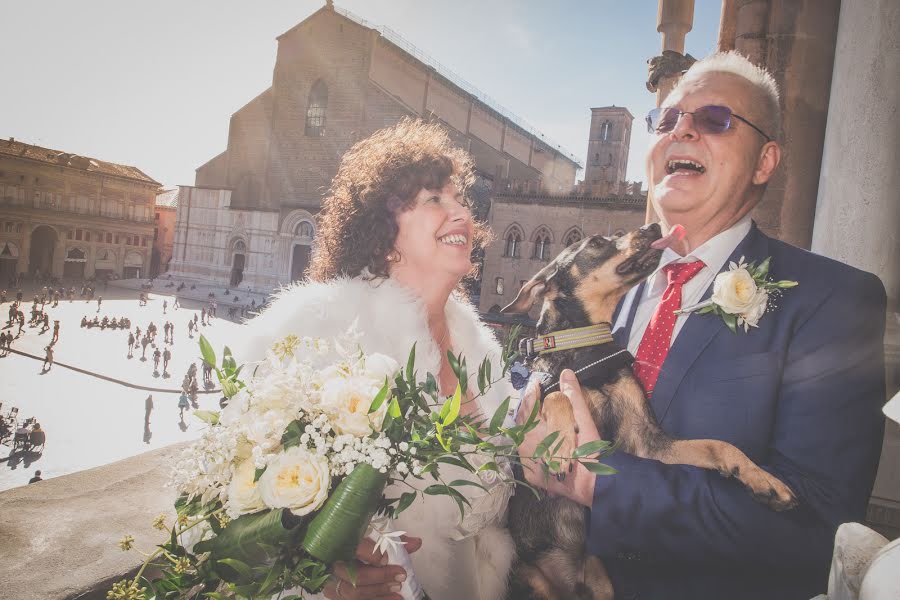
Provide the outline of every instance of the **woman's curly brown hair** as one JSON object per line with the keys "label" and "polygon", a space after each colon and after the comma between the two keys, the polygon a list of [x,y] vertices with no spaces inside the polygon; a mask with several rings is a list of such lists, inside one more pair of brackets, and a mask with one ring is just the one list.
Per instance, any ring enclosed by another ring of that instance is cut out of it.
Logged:
{"label": "woman's curly brown hair", "polygon": [[[387,277],[389,264],[387,257],[393,250],[398,231],[395,215],[411,207],[421,189],[438,190],[453,181],[465,198],[474,180],[474,163],[466,152],[454,146],[442,126],[417,119],[404,118],[397,125],[377,131],[370,137],[355,144],[343,157],[318,219],[317,246],[309,270],[310,278],[317,281],[326,281],[342,275],[352,277],[359,275],[366,269],[374,277]],[[485,225],[476,221],[473,245],[478,249],[487,239],[488,231]]]}

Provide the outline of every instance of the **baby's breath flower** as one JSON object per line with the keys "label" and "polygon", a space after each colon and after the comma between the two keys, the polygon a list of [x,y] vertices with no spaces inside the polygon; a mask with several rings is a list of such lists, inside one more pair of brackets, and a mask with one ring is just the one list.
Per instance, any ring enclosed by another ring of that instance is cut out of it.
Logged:
{"label": "baby's breath flower", "polygon": [[134,580],[124,580],[114,584],[112,588],[107,594],[107,600],[147,600],[146,588],[139,587]]}
{"label": "baby's breath flower", "polygon": [[128,551],[132,548],[134,543],[134,539],[132,535],[126,534],[118,543],[119,547],[124,551]]}
{"label": "baby's breath flower", "polygon": [[231,519],[226,513],[220,512],[215,515],[219,525],[224,528],[230,523]]}
{"label": "baby's breath flower", "polygon": [[166,522],[166,514],[161,514],[156,517],[153,523],[153,527],[161,531],[164,531],[168,529]]}

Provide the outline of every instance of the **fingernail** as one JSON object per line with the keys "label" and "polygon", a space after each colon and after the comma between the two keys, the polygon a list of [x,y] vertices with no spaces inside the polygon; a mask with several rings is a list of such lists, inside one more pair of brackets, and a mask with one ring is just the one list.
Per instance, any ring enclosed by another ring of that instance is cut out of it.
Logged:
{"label": "fingernail", "polygon": [[395,576],[394,580],[397,582],[404,582],[406,579],[406,574],[404,573],[400,573]]}
{"label": "fingernail", "polygon": [[401,584],[393,584],[389,586],[390,591],[393,592],[398,592],[401,590],[402,586]]}

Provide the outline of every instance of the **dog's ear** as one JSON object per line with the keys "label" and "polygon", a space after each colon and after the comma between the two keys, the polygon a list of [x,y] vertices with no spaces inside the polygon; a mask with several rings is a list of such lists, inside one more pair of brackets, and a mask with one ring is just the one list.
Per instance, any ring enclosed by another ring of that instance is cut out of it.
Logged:
{"label": "dog's ear", "polygon": [[554,261],[539,272],[523,285],[513,302],[501,309],[501,314],[523,314],[529,311],[538,298],[542,297],[545,292],[547,287],[558,272],[558,265]]}

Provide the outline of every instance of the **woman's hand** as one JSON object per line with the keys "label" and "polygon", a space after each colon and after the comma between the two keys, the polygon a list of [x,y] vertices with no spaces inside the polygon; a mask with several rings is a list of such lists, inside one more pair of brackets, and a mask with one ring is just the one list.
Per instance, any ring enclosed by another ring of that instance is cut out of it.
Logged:
{"label": "woman's hand", "polygon": [[[383,553],[375,551],[375,542],[365,537],[357,547],[355,564],[355,586],[352,582],[346,565],[342,563],[335,563],[331,580],[325,586],[323,592],[326,597],[332,600],[402,600],[400,593],[401,586],[407,575],[402,567],[387,564],[387,557]],[[405,543],[407,552],[412,553],[419,549],[422,543],[422,539],[403,535],[400,539]]]}
{"label": "woman's hand", "polygon": [[[567,474],[561,482],[553,475],[545,476],[542,465],[531,459],[537,446],[552,432],[548,430],[545,420],[541,417],[538,426],[526,434],[522,444],[518,447],[526,481],[533,486],[543,489],[554,495],[564,496],[590,508],[592,504],[596,476],[576,461],[573,472]],[[560,389],[569,399],[579,431],[576,437],[576,447],[600,438],[589,409],[584,399],[582,390],[573,371],[566,368],[560,375]],[[519,424],[523,423],[531,413],[540,393],[538,383],[533,380],[526,390],[517,414]]]}

